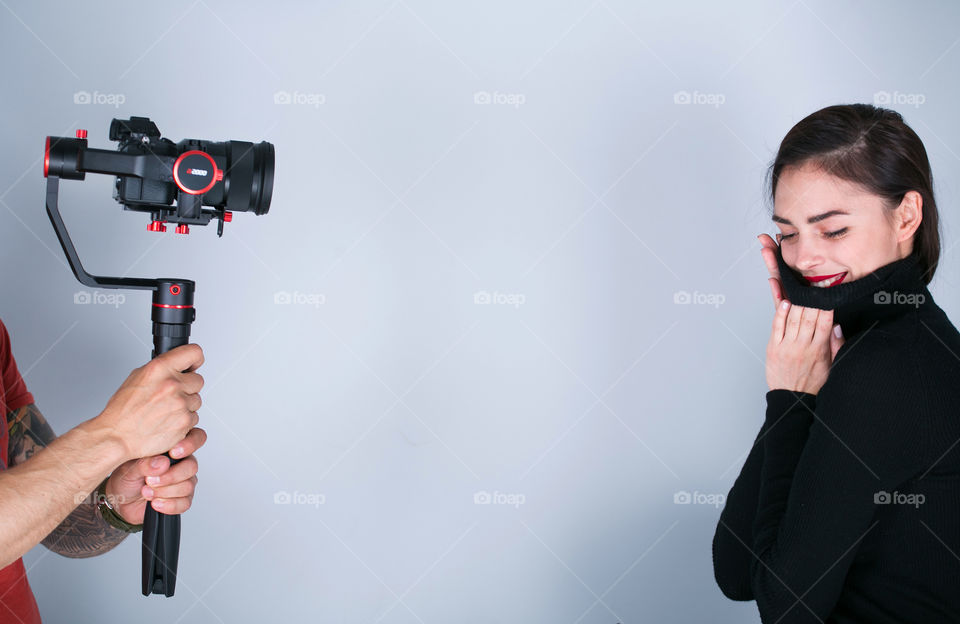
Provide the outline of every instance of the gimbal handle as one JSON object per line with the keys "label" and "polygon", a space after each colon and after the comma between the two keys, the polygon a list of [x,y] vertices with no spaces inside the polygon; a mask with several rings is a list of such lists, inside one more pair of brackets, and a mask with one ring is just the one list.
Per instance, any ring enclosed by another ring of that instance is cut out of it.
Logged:
{"label": "gimbal handle", "polygon": [[[170,597],[174,594],[176,579],[180,537],[180,516],[158,512],[148,503],[145,509],[142,542],[142,592],[145,596],[155,593]],[[193,301],[194,282],[187,280],[156,280],[158,288],[153,291],[152,313],[153,327],[153,345],[152,358],[189,342],[190,328],[195,316]],[[166,453],[172,466],[180,461]]]}

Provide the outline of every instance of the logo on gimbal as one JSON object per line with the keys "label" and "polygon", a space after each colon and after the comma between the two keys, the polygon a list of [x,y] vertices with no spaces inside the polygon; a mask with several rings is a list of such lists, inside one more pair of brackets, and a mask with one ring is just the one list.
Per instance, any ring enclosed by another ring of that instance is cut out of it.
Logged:
{"label": "logo on gimbal", "polygon": [[[174,180],[178,187],[187,194],[200,195],[209,191],[216,183],[223,178],[223,172],[218,170],[212,156],[200,150],[189,150],[181,154],[176,160],[173,167]],[[183,178],[188,175],[192,176],[191,180]]]}

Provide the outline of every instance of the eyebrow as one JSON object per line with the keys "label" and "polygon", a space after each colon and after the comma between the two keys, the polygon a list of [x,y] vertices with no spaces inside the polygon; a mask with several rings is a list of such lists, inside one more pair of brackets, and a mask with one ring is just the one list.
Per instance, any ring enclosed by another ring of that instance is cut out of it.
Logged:
{"label": "eyebrow", "polygon": [[[848,215],[851,213],[841,210],[836,209],[811,217],[807,219],[807,223],[812,224],[822,221],[830,217],[838,215]],[[774,222],[781,223],[788,225],[794,225],[788,220],[775,214],[771,217]]]}

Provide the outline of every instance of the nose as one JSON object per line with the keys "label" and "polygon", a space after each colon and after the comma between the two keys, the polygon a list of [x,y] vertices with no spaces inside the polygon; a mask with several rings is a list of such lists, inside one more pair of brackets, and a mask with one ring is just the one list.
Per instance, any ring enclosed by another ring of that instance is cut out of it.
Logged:
{"label": "nose", "polygon": [[823,256],[818,245],[809,241],[803,242],[799,241],[795,248],[796,252],[795,265],[798,271],[805,273],[809,272],[822,265],[823,261]]}

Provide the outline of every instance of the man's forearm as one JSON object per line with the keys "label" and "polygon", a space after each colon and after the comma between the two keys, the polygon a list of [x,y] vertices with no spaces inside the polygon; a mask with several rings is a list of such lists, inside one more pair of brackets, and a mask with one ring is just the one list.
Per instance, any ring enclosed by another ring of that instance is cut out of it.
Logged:
{"label": "man's forearm", "polygon": [[103,554],[112,549],[126,538],[128,533],[112,526],[103,519],[97,504],[95,492],[92,492],[51,532],[40,542],[49,549],[63,556],[74,558],[85,558]]}
{"label": "man's forearm", "polygon": [[[93,421],[87,421],[52,441],[27,461],[0,472],[0,499],[3,503],[3,512],[0,516],[0,569],[13,562],[60,527],[78,506],[78,500],[92,492],[104,478],[126,459],[123,443]],[[77,552],[75,541],[76,531],[85,526],[90,528],[92,519],[105,525],[93,504],[83,504],[79,507],[90,507],[86,514],[78,509],[78,523],[71,520],[60,537],[62,541],[52,540],[72,552]]]}

